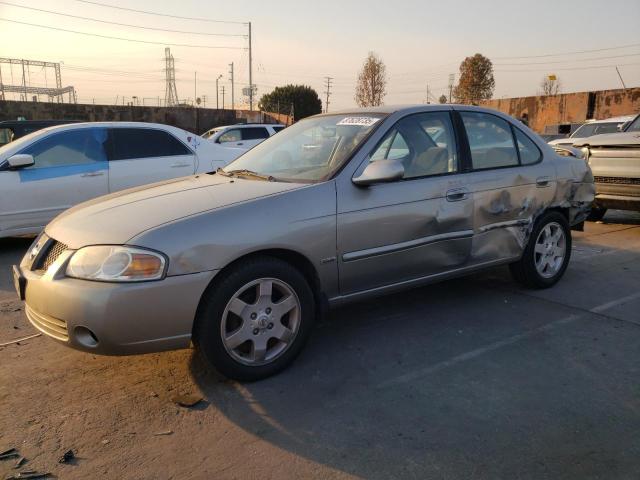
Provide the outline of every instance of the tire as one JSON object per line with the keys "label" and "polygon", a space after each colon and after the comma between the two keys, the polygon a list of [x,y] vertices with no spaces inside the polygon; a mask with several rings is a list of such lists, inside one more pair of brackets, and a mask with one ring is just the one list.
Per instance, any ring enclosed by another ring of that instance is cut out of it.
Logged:
{"label": "tire", "polygon": [[228,378],[243,381],[254,381],[266,378],[283,370],[297,357],[307,340],[312,329],[316,316],[314,296],[308,283],[302,273],[288,263],[277,258],[264,256],[251,259],[238,264],[207,288],[201,300],[194,325],[193,342],[207,366],[212,367]]}
{"label": "tire", "polygon": [[588,221],[598,221],[602,220],[605,215],[607,211],[607,209],[594,206],[592,206],[590,213],[587,218]]}
{"label": "tire", "polygon": [[[527,287],[539,289],[551,287],[561,279],[570,261],[572,243],[570,226],[565,216],[555,211],[550,211],[545,213],[536,221],[521,259],[509,265],[512,276],[515,280]],[[556,245],[553,245],[553,239],[556,235],[556,231],[561,233]],[[562,250],[562,257],[558,256]]]}

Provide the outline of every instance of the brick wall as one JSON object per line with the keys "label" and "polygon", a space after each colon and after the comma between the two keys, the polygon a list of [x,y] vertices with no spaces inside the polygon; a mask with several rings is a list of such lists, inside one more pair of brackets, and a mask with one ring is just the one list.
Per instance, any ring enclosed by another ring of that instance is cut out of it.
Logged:
{"label": "brick wall", "polygon": [[627,115],[640,113],[640,88],[622,89],[572,93],[552,96],[537,96],[501,99],[495,99],[484,102],[483,106],[490,107],[519,119],[524,112],[528,114],[530,127],[537,132],[543,132],[545,126],[563,123],[582,122],[588,119],[604,119],[614,116]]}
{"label": "brick wall", "polygon": [[243,122],[256,123],[278,123],[291,124],[290,119],[286,115],[264,112],[241,110],[223,110],[202,108],[180,107],[123,106],[111,105],[71,104],[38,102],[0,101],[0,120],[14,120],[21,116],[29,120],[42,120],[51,119],[93,121],[134,121],[160,123],[171,125],[199,134],[203,133],[213,127]]}

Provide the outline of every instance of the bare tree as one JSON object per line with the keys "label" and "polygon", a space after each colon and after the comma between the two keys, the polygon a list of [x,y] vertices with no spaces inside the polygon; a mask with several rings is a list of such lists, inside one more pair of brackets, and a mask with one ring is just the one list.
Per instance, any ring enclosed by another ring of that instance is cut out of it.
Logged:
{"label": "bare tree", "polygon": [[382,105],[384,96],[386,95],[386,66],[378,56],[373,52],[369,52],[358,78],[355,95],[355,100],[358,106],[363,107]]}
{"label": "bare tree", "polygon": [[561,87],[561,82],[559,78],[555,75],[550,75],[543,77],[540,86],[542,90],[542,95],[553,96],[551,95],[556,95],[560,93]]}
{"label": "bare tree", "polygon": [[446,94],[445,96],[444,94],[439,97],[439,103],[442,104],[446,104],[448,100]]}
{"label": "bare tree", "polygon": [[477,104],[484,100],[492,99],[495,83],[493,72],[493,65],[489,58],[478,53],[471,57],[466,57],[464,61],[460,64],[460,72],[458,85],[454,88],[453,95],[458,103],[473,104]]}

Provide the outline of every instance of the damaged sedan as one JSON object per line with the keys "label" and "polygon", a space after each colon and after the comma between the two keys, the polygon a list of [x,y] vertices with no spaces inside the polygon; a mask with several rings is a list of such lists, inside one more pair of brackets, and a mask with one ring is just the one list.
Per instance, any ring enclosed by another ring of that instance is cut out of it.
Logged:
{"label": "damaged sedan", "polygon": [[247,152],[223,169],[117,193],[78,205],[57,217],[36,240],[13,275],[29,321],[42,332],[71,347],[93,353],[115,355],[144,353],[188,347],[192,341],[206,363],[230,378],[248,381],[264,378],[285,368],[299,354],[318,316],[330,306],[451,278],[507,263],[516,280],[532,288],[552,287],[565,273],[571,254],[571,228],[584,222],[594,197],[593,177],[584,159],[559,155],[528,128],[510,117],[484,108],[453,105],[428,105],[416,107],[381,107],[315,116],[302,120]]}

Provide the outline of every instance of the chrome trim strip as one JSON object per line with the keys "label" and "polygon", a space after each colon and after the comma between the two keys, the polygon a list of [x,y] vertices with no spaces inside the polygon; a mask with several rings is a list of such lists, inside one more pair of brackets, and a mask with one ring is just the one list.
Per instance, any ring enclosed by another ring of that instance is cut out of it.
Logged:
{"label": "chrome trim strip", "polygon": [[346,253],[342,255],[342,261],[347,262],[354,261],[401,251],[446,240],[469,238],[473,236],[473,230],[466,230],[456,232],[434,235],[404,242],[351,252]]}

